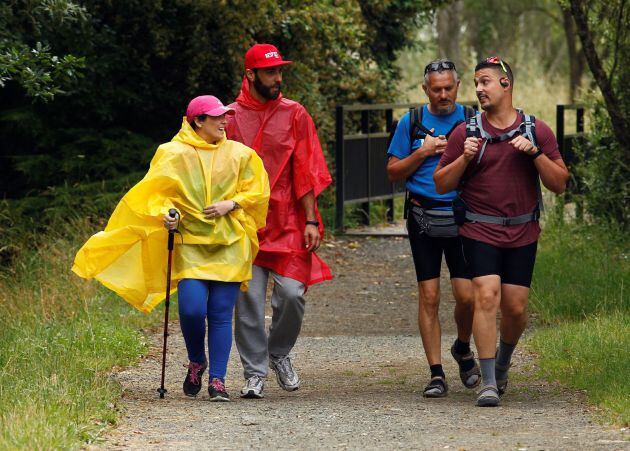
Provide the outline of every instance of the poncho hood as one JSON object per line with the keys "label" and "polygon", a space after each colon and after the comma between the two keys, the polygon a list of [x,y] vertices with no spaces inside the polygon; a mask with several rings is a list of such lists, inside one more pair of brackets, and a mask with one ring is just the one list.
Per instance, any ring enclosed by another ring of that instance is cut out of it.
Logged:
{"label": "poncho hood", "polygon": [[188,122],[185,116],[183,119],[181,128],[177,134],[173,137],[172,141],[184,143],[200,149],[215,150],[222,146],[227,140],[225,134],[223,138],[216,143],[212,144],[207,142],[199,136]]}

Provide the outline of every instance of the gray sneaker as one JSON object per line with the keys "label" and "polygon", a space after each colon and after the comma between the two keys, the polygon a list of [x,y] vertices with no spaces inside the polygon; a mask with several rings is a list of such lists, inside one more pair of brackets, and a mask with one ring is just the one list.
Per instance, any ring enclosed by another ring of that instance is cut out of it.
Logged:
{"label": "gray sneaker", "polygon": [[292,365],[291,358],[290,356],[274,356],[270,355],[270,367],[276,374],[277,382],[281,388],[287,391],[294,391],[298,389],[300,385],[300,380]]}
{"label": "gray sneaker", "polygon": [[245,386],[241,390],[241,398],[250,398],[259,399],[264,398],[263,390],[264,388],[264,379],[259,376],[252,376],[246,380]]}

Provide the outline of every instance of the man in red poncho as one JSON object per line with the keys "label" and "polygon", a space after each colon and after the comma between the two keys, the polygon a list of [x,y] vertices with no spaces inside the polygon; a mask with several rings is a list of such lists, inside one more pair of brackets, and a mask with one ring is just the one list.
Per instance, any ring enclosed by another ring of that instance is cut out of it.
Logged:
{"label": "man in red poncho", "polygon": [[[245,385],[240,394],[247,398],[262,398],[265,378],[270,367],[274,370],[280,387],[288,391],[299,389],[300,380],[292,365],[289,353],[295,344],[301,328],[305,305],[304,294],[308,286],[332,278],[330,269],[315,253],[321,242],[323,226],[316,202],[317,196],[332,182],[312,118],[301,104],[283,97],[281,93],[282,67],[292,62],[283,59],[275,46],[267,44],[256,44],[245,54],[245,75],[237,101],[230,105],[237,113],[228,121],[227,136],[254,149],[262,159],[269,176],[271,191],[266,227],[258,231],[260,250],[254,262],[253,275],[248,292],[241,294],[236,306],[235,339],[244,369]],[[273,277],[274,285],[271,300],[273,315],[268,337],[265,328],[265,302],[269,276]]]}

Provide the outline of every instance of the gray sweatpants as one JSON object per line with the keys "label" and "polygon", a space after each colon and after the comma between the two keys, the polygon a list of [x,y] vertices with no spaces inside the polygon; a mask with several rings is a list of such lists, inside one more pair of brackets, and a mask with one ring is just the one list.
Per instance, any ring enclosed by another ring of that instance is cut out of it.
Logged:
{"label": "gray sweatpants", "polygon": [[[252,269],[253,277],[249,284],[249,291],[240,293],[236,304],[235,321],[235,340],[244,370],[244,375],[246,379],[255,375],[262,377],[267,376],[269,361],[269,354],[281,356],[288,354],[296,343],[301,327],[305,309],[304,286],[301,282],[278,274],[268,269],[254,265]],[[265,330],[265,308],[268,280],[270,273],[274,282],[274,286],[271,298],[273,314],[268,336]]]}

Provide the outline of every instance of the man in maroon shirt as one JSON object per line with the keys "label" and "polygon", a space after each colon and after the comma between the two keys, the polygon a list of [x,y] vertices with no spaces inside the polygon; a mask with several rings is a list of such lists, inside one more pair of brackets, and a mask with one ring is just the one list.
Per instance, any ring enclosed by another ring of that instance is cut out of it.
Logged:
{"label": "man in maroon shirt", "polygon": [[[467,221],[459,228],[465,257],[469,264],[473,279],[474,303],[473,334],[479,355],[483,383],[477,401],[478,406],[497,406],[507,386],[507,375],[512,353],[526,325],[528,298],[540,229],[538,222],[539,197],[538,192],[539,178],[548,189],[560,195],[565,189],[568,172],[559,152],[557,143],[552,131],[542,120],[535,121],[535,144],[522,133],[513,130],[522,130],[525,116],[513,107],[512,96],[514,79],[510,66],[495,56],[481,62],[476,66],[474,78],[477,96],[484,113],[480,115],[483,139],[475,136],[467,137],[467,126],[463,123],[453,132],[434,175],[437,193],[444,193],[459,187],[461,199],[466,206]],[[496,313],[501,307],[500,344],[496,350]]]}

